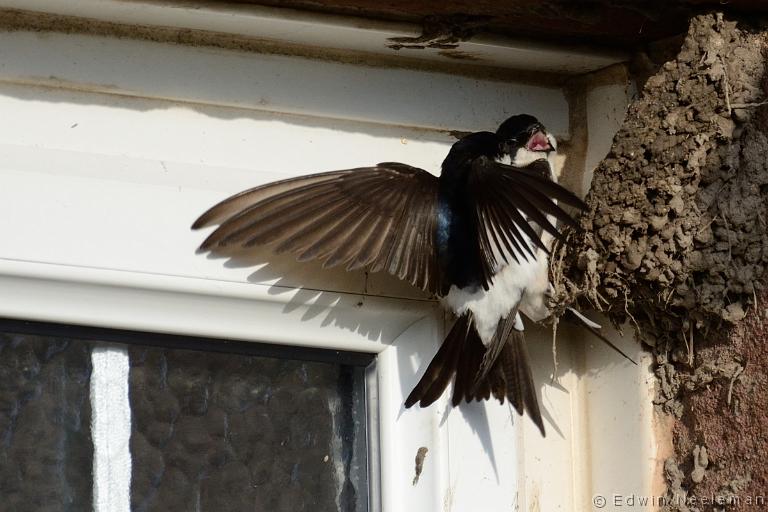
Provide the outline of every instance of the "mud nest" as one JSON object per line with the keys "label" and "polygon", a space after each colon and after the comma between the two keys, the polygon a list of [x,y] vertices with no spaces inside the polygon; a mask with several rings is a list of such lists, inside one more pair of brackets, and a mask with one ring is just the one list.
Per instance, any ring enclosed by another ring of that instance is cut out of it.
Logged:
{"label": "mud nest", "polygon": [[759,29],[724,20],[719,14],[694,17],[677,58],[665,63],[646,83],[640,98],[631,105],[609,154],[596,169],[587,202],[591,209],[581,219],[584,232],[570,235],[569,245],[556,247],[551,274],[557,290],[555,304],[563,305],[580,300],[609,315],[618,326],[630,322],[644,341],[676,362],[685,361],[692,365],[693,341],[721,325],[741,320],[760,292],[768,263],[768,114],[765,73],[766,39]]}

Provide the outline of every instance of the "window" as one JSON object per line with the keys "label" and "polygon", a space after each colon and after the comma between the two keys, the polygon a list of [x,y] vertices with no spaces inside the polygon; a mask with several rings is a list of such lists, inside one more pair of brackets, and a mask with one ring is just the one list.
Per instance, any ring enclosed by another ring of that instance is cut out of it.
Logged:
{"label": "window", "polygon": [[[244,390],[273,385],[278,395],[282,381],[317,378],[317,393],[335,401],[316,431],[308,421],[302,439],[318,450],[307,463],[277,463],[284,493],[268,496],[267,508],[282,500],[307,504],[319,491],[289,485],[334,462],[336,482],[348,482],[356,491],[322,491],[384,511],[429,510],[575,510],[590,506],[592,489],[628,468],[646,476],[635,461],[652,459],[650,441],[628,454],[627,437],[650,430],[650,411],[638,407],[648,388],[633,384],[620,398],[607,391],[619,383],[634,383],[620,365],[595,364],[575,335],[559,345],[559,383],[551,385],[551,332],[531,328],[529,339],[548,435],[544,440],[528,420],[493,402],[449,408],[445,399],[429,408],[404,410],[402,403],[443,338],[446,322],[438,303],[387,276],[324,270],[260,252],[219,260],[194,253],[205,234],[188,230],[201,211],[228,195],[268,181],[313,172],[400,160],[436,173],[457,132],[487,129],[514,113],[534,112],[557,136],[575,146],[572,164],[578,171],[586,140],[572,140],[574,117],[564,90],[558,85],[510,82],[488,70],[465,74],[466,59],[436,70],[425,64],[398,68],[376,62],[326,59],[322,52],[270,54],[274,44],[253,52],[80,33],[36,32],[21,28],[0,33],[0,112],[10,123],[0,123],[0,218],[4,219],[0,241],[0,318],[152,334],[144,339],[107,339],[75,333],[24,331],[26,339],[43,334],[74,346],[52,356],[51,364],[77,352],[86,365],[103,342],[131,345],[106,350],[119,366],[125,402],[109,401],[117,418],[132,410],[133,445],[104,459],[111,471],[120,472],[120,453],[131,455],[132,478],[109,477],[122,509],[87,494],[102,487],[82,469],[99,463],[98,439],[93,462],[85,458],[91,437],[85,417],[95,390],[84,384],[66,390],[82,404],[81,429],[67,437],[84,459],[60,466],[67,479],[39,485],[39,498],[59,492],[75,511],[94,498],[96,512],[159,507],[170,510],[192,496],[215,509],[221,496],[208,490],[226,488],[231,505],[249,499],[239,483],[256,475],[254,485],[273,485],[246,451],[267,444],[267,435],[295,439],[301,416],[287,417],[287,426],[258,434],[236,410],[251,402]],[[171,26],[195,20],[194,28],[221,33],[238,26],[294,26],[301,43],[322,46],[344,34],[376,39],[389,34],[350,23],[268,14],[240,25],[237,17],[194,7],[103,0],[82,3],[96,19],[115,15],[118,23]],[[497,42],[486,47],[500,67],[511,54],[510,67],[541,56],[535,64],[562,69],[592,69],[610,63],[586,54]],[[604,117],[623,108],[623,95],[606,96],[602,86],[585,98],[587,110],[604,107],[590,125],[590,136],[606,126]],[[257,352],[235,354],[231,340],[283,347],[281,354]],[[223,442],[227,432],[248,435],[247,450]],[[167,418],[176,415],[187,428],[168,435]],[[76,8],[30,1],[38,10]],[[258,404],[251,408],[270,417],[282,414]],[[298,354],[333,354],[313,363]],[[169,345],[167,335],[189,340],[183,346]],[[258,361],[279,355],[279,368]],[[368,354],[365,361],[343,359],[353,353]],[[360,373],[374,355],[375,371]],[[305,388],[294,400],[312,399]],[[362,439],[378,450],[361,450]],[[417,453],[422,473],[415,480]],[[205,464],[188,457],[205,454]],[[373,39],[367,47],[387,48]],[[16,463],[20,454],[3,452]],[[56,348],[61,341],[38,342]],[[13,410],[2,402],[1,415]]]}
{"label": "window", "polygon": [[[368,452],[378,450],[368,434],[366,407],[375,407],[366,396],[376,396],[366,389],[366,368],[374,361],[371,355],[208,340],[26,322],[0,321],[0,378],[3,384],[0,413],[2,476],[0,491],[13,510],[88,510],[94,497],[115,506],[120,490],[128,491],[132,511],[170,510],[334,510],[369,511]],[[113,418],[122,405],[130,426]],[[115,469],[117,460],[129,463]],[[121,361],[128,372],[119,372]]]}

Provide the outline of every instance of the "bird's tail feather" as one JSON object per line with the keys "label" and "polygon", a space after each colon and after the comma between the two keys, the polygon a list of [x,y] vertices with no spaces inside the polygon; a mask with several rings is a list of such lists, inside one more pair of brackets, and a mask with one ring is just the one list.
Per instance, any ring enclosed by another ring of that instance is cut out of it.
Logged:
{"label": "bird's tail feather", "polygon": [[600,332],[601,326],[586,317],[581,313],[572,307],[568,307],[565,312],[563,318],[590,331],[592,334],[633,364],[637,366],[637,363]]}
{"label": "bird's tail feather", "polygon": [[440,397],[453,378],[454,388],[451,402],[456,407],[461,401],[486,400],[492,396],[503,403],[506,397],[520,415],[526,411],[544,436],[545,433],[532,376],[529,357],[522,332],[512,329],[510,334],[496,362],[483,379],[476,380],[486,350],[475,328],[470,314],[465,314],[458,319],[420,380],[406,400],[405,406],[409,408],[417,403],[423,407],[429,406]]}
{"label": "bird's tail feather", "polygon": [[462,315],[455,323],[425,372],[406,400],[405,405],[408,408],[418,402],[423,407],[430,405],[439,398],[456,372],[459,361],[462,357],[466,343],[467,338],[471,337],[470,333],[475,331],[469,315]]}
{"label": "bird's tail feather", "polygon": [[513,330],[499,358],[497,366],[501,366],[506,384],[506,396],[518,413],[522,415],[525,410],[544,437],[545,431],[537,397],[530,364],[530,360],[522,331]]}

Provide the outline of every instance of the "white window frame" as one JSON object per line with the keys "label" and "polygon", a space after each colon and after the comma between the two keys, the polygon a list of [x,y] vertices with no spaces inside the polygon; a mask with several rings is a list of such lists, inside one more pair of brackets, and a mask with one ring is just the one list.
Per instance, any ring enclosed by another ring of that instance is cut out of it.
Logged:
{"label": "white window frame", "polygon": [[[565,93],[559,88],[497,81],[428,71],[370,67],[284,56],[189,47],[88,35],[0,32],[0,107],[7,122],[0,130],[0,218],[8,219],[0,252],[0,317],[377,353],[380,480],[369,482],[379,490],[382,511],[439,510],[580,509],[589,505],[601,482],[623,490],[615,475],[601,475],[596,483],[591,443],[602,429],[589,422],[623,399],[605,395],[606,406],[597,406],[584,396],[609,381],[585,379],[577,367],[590,364],[577,343],[559,347],[561,369],[559,385],[545,388],[541,397],[549,436],[542,440],[530,421],[495,403],[470,404],[451,410],[446,397],[430,408],[405,410],[402,404],[442,339],[446,321],[438,304],[379,276],[328,274],[334,285],[316,293],[278,284],[249,282],[249,270],[228,268],[193,252],[203,235],[186,230],[194,216],[227,195],[275,176],[249,170],[249,161],[290,172],[279,159],[291,141],[278,142],[272,154],[250,154],[246,145],[231,141],[241,127],[236,121],[209,146],[182,148],[185,135],[200,143],[201,133],[168,134],[171,147],[131,147],[130,119],[110,124],[108,113],[135,109],[138,132],[175,115],[183,126],[215,124],[195,112],[215,110],[222,118],[257,115],[260,121],[313,126],[322,144],[324,122],[354,133],[362,125],[376,136],[348,135],[350,147],[324,148],[303,161],[289,154],[296,173],[400,159],[436,172],[452,138],[447,131],[488,129],[515,112],[536,112],[560,138],[568,139],[570,118]],[[122,188],[133,194],[139,233],[127,244],[121,238],[128,214],[109,211],[110,203],[125,205]],[[636,411],[644,441],[636,456],[656,453],[647,409]],[[548,362],[550,332],[531,329],[535,360]],[[648,472],[630,460],[624,467],[639,468],[628,489],[650,488]],[[421,446],[429,449],[418,484],[413,484],[415,455]],[[551,59],[557,50],[507,45],[508,56],[545,50]],[[615,382],[623,381],[626,366],[599,352],[612,367]],[[581,62],[600,67],[606,57],[580,53]],[[41,123],[49,109],[66,127]],[[28,1],[22,7],[52,10],[50,2]],[[610,450],[628,442],[620,436],[603,450],[610,460]],[[575,57],[573,52],[559,52],[560,69]],[[101,2],[107,11],[130,2]],[[640,403],[640,397],[623,402],[628,410]],[[145,143],[154,135],[140,134],[135,139]],[[1,0],[0,6],[13,7],[15,2]],[[94,208],[106,217],[93,220]],[[78,5],[99,9],[92,1]]]}

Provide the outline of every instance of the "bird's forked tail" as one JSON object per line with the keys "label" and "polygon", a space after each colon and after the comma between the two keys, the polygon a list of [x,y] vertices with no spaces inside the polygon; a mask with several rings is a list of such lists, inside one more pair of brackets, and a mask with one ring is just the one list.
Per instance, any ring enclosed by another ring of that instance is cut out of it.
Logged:
{"label": "bird's forked tail", "polygon": [[492,396],[502,403],[506,397],[521,416],[526,411],[544,436],[545,432],[533,381],[529,358],[522,331],[513,328],[514,314],[500,321],[496,335],[505,337],[501,350],[489,370],[480,376],[481,366],[487,351],[478,334],[470,313],[466,313],[457,320],[423,375],[404,403],[407,408],[419,403],[421,407],[429,406],[439,398],[453,379],[454,383],[452,406],[457,406],[461,401],[486,400]]}

